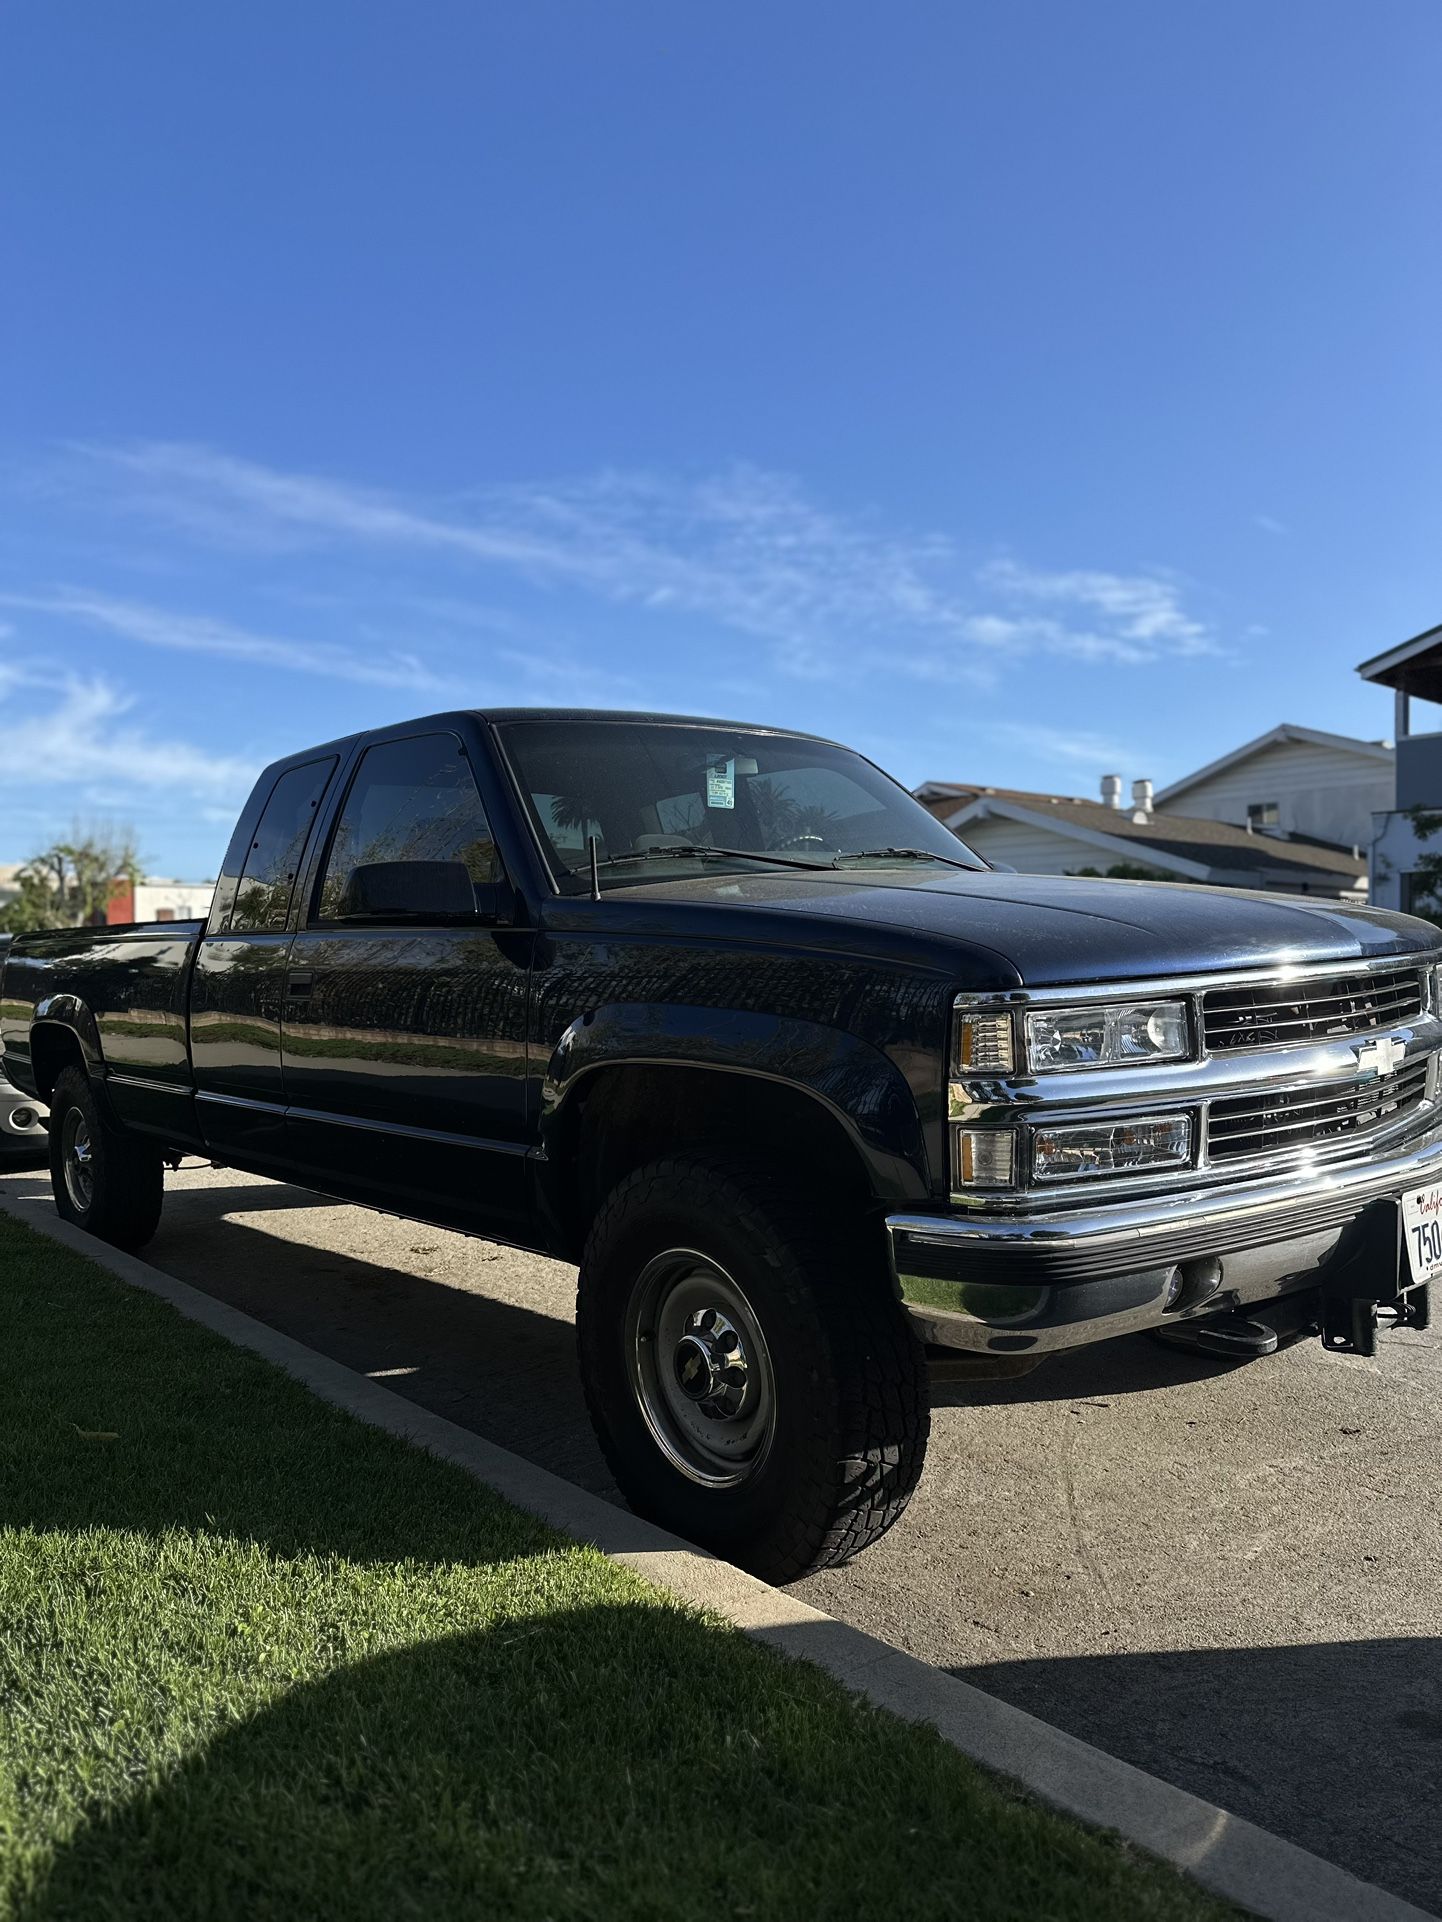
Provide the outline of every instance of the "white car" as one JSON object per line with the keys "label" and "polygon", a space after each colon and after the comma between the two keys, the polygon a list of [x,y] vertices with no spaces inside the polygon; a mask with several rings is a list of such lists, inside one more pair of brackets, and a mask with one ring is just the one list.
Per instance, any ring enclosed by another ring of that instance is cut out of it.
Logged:
{"label": "white car", "polygon": [[11,1086],[0,1066],[0,1173],[23,1167],[39,1166],[46,1160],[48,1144],[45,1107]]}
{"label": "white car", "polygon": [[[5,1076],[3,1062],[0,1058],[0,1173],[42,1165],[48,1158],[47,1110],[43,1105],[15,1088]],[[12,938],[9,934],[0,934],[0,965]]]}

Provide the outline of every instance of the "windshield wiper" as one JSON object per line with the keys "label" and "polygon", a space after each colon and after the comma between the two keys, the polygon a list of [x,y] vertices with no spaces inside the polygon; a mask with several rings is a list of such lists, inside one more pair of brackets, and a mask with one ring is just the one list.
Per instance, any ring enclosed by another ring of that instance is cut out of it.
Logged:
{"label": "windshield wiper", "polygon": [[[757,850],[750,850],[695,844],[674,844],[610,855],[596,860],[595,867],[601,869],[636,862],[675,857],[709,858],[714,857],[741,859],[811,871],[821,871],[831,866],[831,862],[819,862]],[[587,862],[567,869],[568,874],[585,874],[591,872],[591,864]]]}
{"label": "windshield wiper", "polygon": [[933,861],[970,871],[980,871],[974,863],[941,855],[935,851],[908,847],[889,847],[841,852],[835,857],[832,865],[838,866],[845,861],[871,858],[914,859]]}

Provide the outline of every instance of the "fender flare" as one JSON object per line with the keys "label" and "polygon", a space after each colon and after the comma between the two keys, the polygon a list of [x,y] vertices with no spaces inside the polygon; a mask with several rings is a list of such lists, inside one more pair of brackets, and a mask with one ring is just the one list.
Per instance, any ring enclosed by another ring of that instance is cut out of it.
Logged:
{"label": "fender flare", "polygon": [[869,1173],[873,1194],[881,1200],[922,1199],[928,1191],[928,1163],[920,1115],[911,1088],[895,1062],[865,1040],[821,1023],[754,1012],[689,1005],[615,1002],[573,1019],[554,1045],[542,1083],[540,1133],[543,1154],[550,1160],[574,1109],[577,1089],[602,1069],[630,1066],[690,1068],[738,1074],[787,1087],[816,1101],[842,1129]]}
{"label": "fender flare", "polygon": [[38,1030],[59,1030],[73,1036],[78,1043],[86,1071],[92,1081],[103,1081],[106,1070],[98,1023],[89,1005],[75,995],[62,992],[45,997],[36,1003],[30,1027],[32,1074],[34,1070],[35,1037]]}

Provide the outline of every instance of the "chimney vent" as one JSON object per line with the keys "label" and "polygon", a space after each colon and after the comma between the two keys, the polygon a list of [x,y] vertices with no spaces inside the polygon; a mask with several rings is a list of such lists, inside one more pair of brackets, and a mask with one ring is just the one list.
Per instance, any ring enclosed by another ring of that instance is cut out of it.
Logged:
{"label": "chimney vent", "polygon": [[1136,812],[1149,817],[1153,810],[1153,783],[1148,779],[1137,779],[1132,782],[1132,795],[1133,807]]}
{"label": "chimney vent", "polygon": [[1100,788],[1102,803],[1111,808],[1120,810],[1122,806],[1122,796],[1123,784],[1120,776],[1115,774],[1104,774],[1101,779]]}

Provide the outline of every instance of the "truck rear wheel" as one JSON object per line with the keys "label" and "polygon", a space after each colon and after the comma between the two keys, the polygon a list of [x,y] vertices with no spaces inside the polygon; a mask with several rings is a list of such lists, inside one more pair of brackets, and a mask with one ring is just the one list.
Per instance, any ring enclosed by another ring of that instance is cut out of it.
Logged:
{"label": "truck rear wheel", "polygon": [[113,1245],[133,1252],[144,1246],[156,1233],[163,1202],[163,1166],[159,1150],[115,1127],[104,1114],[90,1080],[80,1068],[67,1068],[58,1076],[51,1099],[49,1144],[51,1181],[57,1210],[63,1219]]}
{"label": "truck rear wheel", "polygon": [[586,1243],[578,1290],[578,1345],[584,1390],[601,1446],[623,1494],[635,1510],[774,1583],[847,1560],[878,1538],[904,1512],[922,1469],[929,1428],[925,1352],[858,1238],[799,1202],[761,1171],[723,1161],[675,1159],[655,1162],[626,1177],[602,1207]]}

